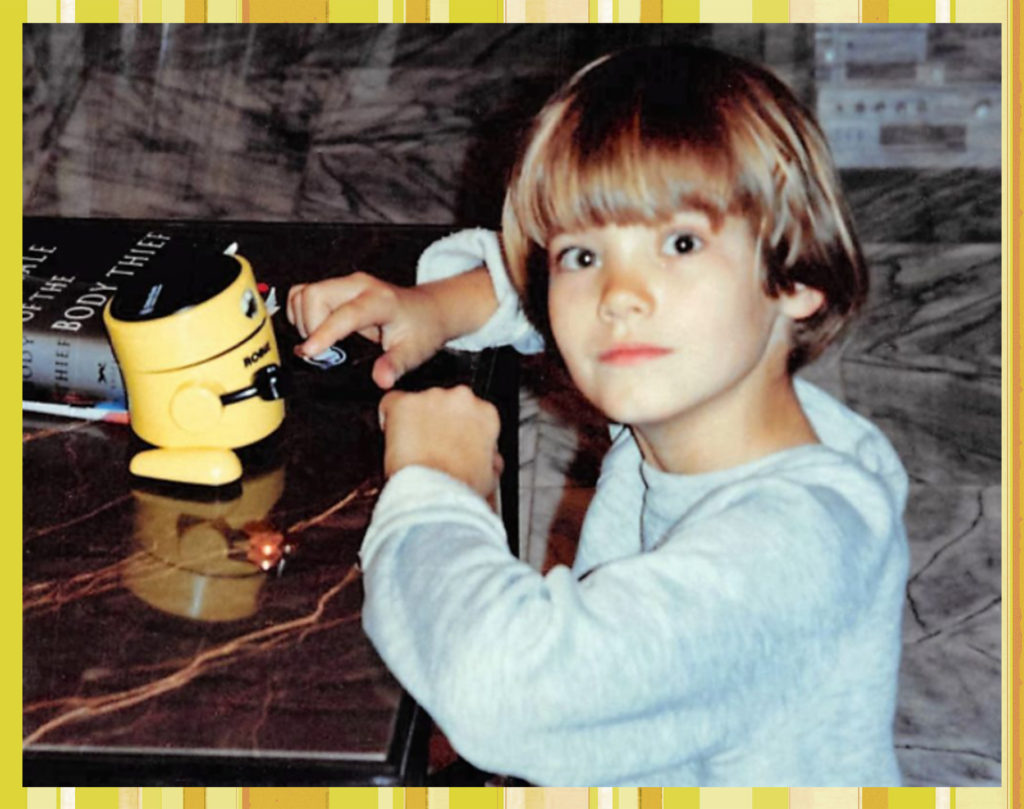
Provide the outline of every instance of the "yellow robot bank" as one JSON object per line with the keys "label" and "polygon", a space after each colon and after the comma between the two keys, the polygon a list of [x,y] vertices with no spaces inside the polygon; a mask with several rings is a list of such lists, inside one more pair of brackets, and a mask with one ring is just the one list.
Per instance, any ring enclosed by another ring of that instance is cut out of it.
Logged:
{"label": "yellow robot bank", "polygon": [[104,319],[125,383],[133,432],[156,448],[140,452],[131,459],[130,470],[134,475],[159,481],[215,487],[237,483],[242,475],[242,464],[233,449],[256,443],[273,433],[284,419],[283,380],[272,324],[249,262],[242,256],[192,249],[161,265],[149,267],[121,286],[104,311]]}

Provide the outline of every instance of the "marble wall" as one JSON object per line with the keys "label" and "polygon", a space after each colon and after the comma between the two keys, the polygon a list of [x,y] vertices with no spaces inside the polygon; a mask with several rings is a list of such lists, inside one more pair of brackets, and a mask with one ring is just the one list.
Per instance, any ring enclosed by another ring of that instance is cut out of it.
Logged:
{"label": "marble wall", "polygon": [[[796,26],[301,26],[26,26],[24,37],[24,204],[26,213],[46,215],[495,225],[503,180],[522,129],[548,92],[582,63],[601,52],[633,42],[695,40],[769,63],[813,106],[852,76],[827,71],[826,48],[842,40],[843,30]],[[870,160],[843,146],[842,177],[871,266],[873,289],[868,309],[848,340],[806,373],[884,428],[902,455],[912,479],[907,521],[913,559],[906,603],[904,652],[897,731],[901,764],[907,785],[994,785],[1000,779],[1000,578],[1001,364],[1000,173],[990,140],[968,138],[954,155],[948,142],[901,143],[903,157],[876,148]],[[602,427],[568,391],[552,367],[537,359],[525,362],[520,431],[520,542],[524,557],[541,569],[569,561],[603,448]],[[851,79],[870,92],[926,88],[929,100],[996,91],[999,81],[999,26],[909,26],[911,47],[856,45],[864,55]],[[936,102],[921,112],[915,132],[956,125],[963,109]],[[987,127],[975,103],[961,123],[971,133]]]}
{"label": "marble wall", "polygon": [[[495,224],[504,178],[523,127],[550,91],[577,67],[607,50],[639,42],[699,41],[770,64],[810,105],[836,91],[931,93],[932,107],[905,113],[913,132],[945,131],[951,99],[999,86],[998,26],[901,26],[889,49],[872,50],[838,26],[414,26],[232,25],[48,26],[24,27],[24,200],[27,213],[55,215]],[[860,159],[840,142],[844,166],[906,165],[943,172],[955,164],[969,181],[990,174],[993,162],[985,141],[968,140],[960,157],[929,143],[897,145],[876,160]],[[900,206],[931,212],[931,197],[944,190],[911,184],[893,176],[852,176],[854,206],[871,230],[875,186],[922,198]],[[869,96],[868,109],[836,116],[834,104],[819,104],[824,124],[840,137],[854,125],[869,129],[881,120]],[[996,194],[953,193],[960,204],[999,206]],[[970,119],[971,132],[998,130],[998,107],[983,119]],[[912,235],[899,223],[883,219],[883,238]],[[869,67],[872,79],[857,79]]]}

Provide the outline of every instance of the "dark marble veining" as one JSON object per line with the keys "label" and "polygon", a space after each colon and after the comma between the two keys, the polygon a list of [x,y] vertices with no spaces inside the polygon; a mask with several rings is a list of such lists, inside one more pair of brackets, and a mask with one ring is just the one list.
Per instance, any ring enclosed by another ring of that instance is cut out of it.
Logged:
{"label": "dark marble veining", "polygon": [[935,242],[949,244],[973,242],[999,242],[1001,237],[1002,180],[998,169],[948,169],[890,170],[847,169],[841,172],[843,187],[852,210],[858,234],[863,242],[880,243]]}
{"label": "dark marble veining", "polygon": [[389,221],[441,222],[445,221],[494,225],[499,219],[503,185],[517,146],[540,97],[552,90],[551,75],[525,71],[510,76],[507,69],[479,69],[468,75],[450,68],[395,68],[386,72],[371,68],[350,70],[333,83],[313,128],[299,212],[302,218],[333,219],[359,217]]}
{"label": "dark marble veining", "polygon": [[[107,498],[88,501],[71,490],[62,498],[47,493],[73,515],[57,523],[27,521],[24,692],[27,751],[88,747],[111,751],[214,752],[239,751],[386,757],[400,692],[362,637],[358,621],[361,598],[356,560],[358,527],[366,522],[376,488],[372,481],[317,481],[331,501],[346,483],[353,488],[331,504],[298,495],[275,502],[274,490],[296,490],[309,480],[292,479],[283,466],[245,479],[240,504],[218,508],[131,488],[125,474],[128,430],[110,426],[100,440],[107,455],[93,471],[105,470]],[[249,520],[235,520],[231,510],[268,520],[265,531],[278,531],[298,548],[284,575],[267,577],[243,555],[257,531]],[[69,431],[59,439],[30,440],[25,447],[27,492],[43,490],[41,455],[48,452],[71,453],[82,438]],[[277,476],[269,492],[258,491],[266,474]],[[294,431],[288,430],[289,452],[301,450]],[[359,429],[369,445],[372,424]]]}
{"label": "dark marble veining", "polygon": [[[132,216],[414,223],[497,223],[504,181],[527,122],[551,91],[577,68],[599,54],[629,45],[681,41],[709,44],[771,65],[810,104],[815,96],[815,26],[450,26],[255,26],[97,26],[65,32],[48,25],[25,27],[24,201],[27,213],[72,216]],[[925,169],[843,172],[863,237],[873,241],[982,241],[998,238],[999,181],[997,169],[944,169],[940,154]],[[948,67],[949,82],[962,81],[967,55],[992,40],[992,26],[960,33],[927,28],[928,58]],[[976,79],[993,80],[988,60]]]}
{"label": "dark marble veining", "polygon": [[[287,127],[267,125],[285,117],[275,105],[275,97],[245,91],[242,79],[216,70],[198,71],[165,70],[159,82],[109,73],[94,73],[84,87],[74,110],[55,146],[61,156],[83,155],[84,160],[58,158],[34,191],[38,200],[51,199],[63,216],[122,216],[126,184],[131,183],[131,197],[148,215],[175,218],[225,218],[239,209],[239,200],[245,200],[245,209],[258,219],[285,219],[290,215],[305,159],[302,140],[291,142]],[[278,97],[285,95],[280,84],[274,90]]]}
{"label": "dark marble veining", "polygon": [[75,26],[45,26],[46,37],[36,36],[37,30],[27,27],[23,57],[23,199],[28,205],[32,190],[53,157],[57,140],[73,110],[86,75],[85,66],[86,52],[83,46],[81,29]]}
{"label": "dark marble veining", "polygon": [[905,780],[911,785],[992,785],[1000,781],[1001,632],[1000,486],[928,486],[914,483],[906,516],[911,543],[911,566],[904,619],[904,644],[896,729],[898,749]]}
{"label": "dark marble veining", "polygon": [[895,245],[869,248],[874,291],[864,318],[842,350],[842,381],[848,402],[888,431],[914,481],[937,484],[998,483],[1001,465],[1001,265],[998,245]]}

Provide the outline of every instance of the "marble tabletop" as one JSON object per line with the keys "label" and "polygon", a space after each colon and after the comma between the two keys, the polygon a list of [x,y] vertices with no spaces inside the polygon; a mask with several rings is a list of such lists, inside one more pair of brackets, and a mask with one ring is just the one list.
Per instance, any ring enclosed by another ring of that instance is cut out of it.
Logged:
{"label": "marble tabletop", "polygon": [[[128,459],[141,445],[126,425],[25,415],[23,427],[24,521],[24,748],[26,784],[165,783],[295,783],[368,784],[415,783],[425,778],[427,720],[381,663],[360,627],[361,583],[356,554],[381,483],[381,440],[375,411],[379,393],[368,379],[371,352],[332,372],[307,368],[290,354],[296,337],[282,319],[277,330],[283,360],[295,372],[285,422],[274,436],[241,454],[246,472],[238,496],[196,498],[195,492],[144,486],[128,472]],[[362,268],[408,281],[418,251],[436,235],[435,229],[224,224],[206,227],[212,237],[238,241],[261,279],[276,284]],[[494,352],[481,355],[442,354],[409,379],[409,386],[466,382],[483,394],[504,396],[504,414],[515,414],[514,375],[496,374]],[[98,236],[117,223],[64,223],[94,229]],[[268,557],[273,563],[267,573],[257,564]]]}

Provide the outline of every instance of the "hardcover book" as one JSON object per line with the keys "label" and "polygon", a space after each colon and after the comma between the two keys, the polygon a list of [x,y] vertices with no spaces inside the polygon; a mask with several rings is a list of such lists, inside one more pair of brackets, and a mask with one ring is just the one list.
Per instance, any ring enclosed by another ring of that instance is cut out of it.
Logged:
{"label": "hardcover book", "polygon": [[101,228],[87,220],[24,219],[22,265],[23,276],[22,341],[23,401],[79,405],[127,406],[124,383],[103,322],[102,311],[121,283],[161,261],[173,260],[191,240],[179,227],[156,230],[146,225],[120,221]]}

